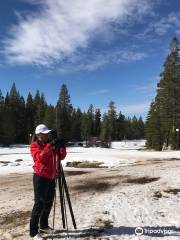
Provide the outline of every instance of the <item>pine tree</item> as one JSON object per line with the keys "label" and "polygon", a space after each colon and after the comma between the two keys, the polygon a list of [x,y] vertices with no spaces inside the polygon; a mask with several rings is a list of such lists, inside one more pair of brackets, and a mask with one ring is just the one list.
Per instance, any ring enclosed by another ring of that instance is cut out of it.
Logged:
{"label": "pine tree", "polygon": [[117,116],[115,104],[112,100],[109,104],[108,114],[109,124],[110,132],[110,136],[111,140],[116,140],[117,138]]}
{"label": "pine tree", "polygon": [[3,121],[4,107],[4,98],[0,89],[0,143],[4,142],[3,141],[2,135],[3,133]]}
{"label": "pine tree", "polygon": [[58,131],[66,141],[69,141],[71,137],[71,117],[73,108],[71,104],[70,96],[68,92],[67,86],[64,84],[63,84],[60,91],[59,97],[56,108],[57,122],[57,129]]}
{"label": "pine tree", "polygon": [[101,129],[101,113],[100,109],[96,109],[95,112],[94,127],[94,136],[96,137],[100,137]]}
{"label": "pine tree", "polygon": [[138,138],[140,139],[144,139],[145,135],[145,124],[141,116],[138,121],[138,130],[139,134]]}
{"label": "pine tree", "polygon": [[146,133],[146,145],[149,149],[150,148],[157,150],[161,150],[163,146],[163,141],[161,131],[161,125],[160,120],[159,107],[153,102],[152,101],[150,108],[147,118],[146,125],[146,129],[145,127]]}
{"label": "pine tree", "polygon": [[26,105],[26,110],[25,108],[26,116],[26,138],[28,139],[29,135],[34,133],[35,125],[36,110],[33,98],[31,94],[32,93],[29,93],[27,98]]}
{"label": "pine tree", "polygon": [[81,120],[82,118],[81,123],[81,138],[87,142],[88,140],[88,132],[89,134],[88,125],[88,117],[86,112],[84,112],[83,111],[82,116]]}
{"label": "pine tree", "polygon": [[[18,143],[21,143],[23,138],[22,135],[22,128],[24,132],[24,123],[25,123],[23,118],[24,114],[24,99],[22,98],[21,97],[18,91],[17,91],[15,83],[13,83],[12,87],[9,94],[9,101],[8,105],[10,113],[10,116],[12,113],[11,123],[14,130],[13,132],[15,133],[15,137],[14,141]],[[8,113],[8,110],[7,111]]]}
{"label": "pine tree", "polygon": [[37,90],[33,101],[34,101],[35,111],[35,126],[36,126],[42,123],[41,120],[41,116],[40,111],[39,107],[40,109],[39,105],[40,107],[40,94],[39,90]]}
{"label": "pine tree", "polygon": [[110,119],[107,113],[105,113],[104,112],[103,117],[101,132],[101,136],[102,146],[105,147],[110,147],[111,141],[112,140],[111,131],[112,131]]}
{"label": "pine tree", "polygon": [[56,123],[55,108],[51,105],[50,105],[46,107],[45,115],[44,117],[44,121],[43,121],[46,126],[48,126],[49,129],[55,129],[56,127]]}
{"label": "pine tree", "polygon": [[34,100],[35,110],[36,108],[35,121],[35,125],[37,126],[38,124],[42,124],[45,116],[45,112],[47,107],[47,105],[44,94],[42,93],[40,94],[39,90],[37,90]]}
{"label": "pine tree", "polygon": [[88,139],[94,136],[94,122],[95,118],[94,115],[94,108],[92,104],[89,106],[89,108],[87,112],[87,135]]}
{"label": "pine tree", "polygon": [[[161,148],[166,147],[176,148],[179,143],[177,144],[176,134],[176,129],[180,127],[180,67],[179,50],[180,52],[178,40],[175,38],[173,38],[170,45],[170,54],[168,55],[164,64],[164,72],[160,75],[161,79],[157,86],[157,95],[155,99],[154,105],[157,112],[158,118],[159,123],[160,121],[160,138],[157,144],[161,143],[161,147],[158,146],[157,148]],[[146,133],[147,139],[147,146],[154,148],[154,143],[152,147],[149,141],[148,132],[149,132],[148,128],[149,124],[147,124],[146,129],[147,135]],[[151,110],[147,120],[151,123]],[[151,128],[153,127],[150,123]],[[156,127],[158,126],[154,126],[154,128]],[[154,114],[153,117],[154,119]]]}
{"label": "pine tree", "polygon": [[125,122],[125,117],[120,111],[119,114],[117,121],[117,135],[116,133],[117,137],[117,140],[122,140],[126,138],[126,134],[125,127],[126,129]]}
{"label": "pine tree", "polygon": [[71,132],[72,130],[71,135],[71,139],[76,141],[80,141],[82,140],[81,133],[82,117],[82,113],[80,109],[81,108],[77,108],[77,110],[75,109],[73,109],[72,116],[72,123]]}

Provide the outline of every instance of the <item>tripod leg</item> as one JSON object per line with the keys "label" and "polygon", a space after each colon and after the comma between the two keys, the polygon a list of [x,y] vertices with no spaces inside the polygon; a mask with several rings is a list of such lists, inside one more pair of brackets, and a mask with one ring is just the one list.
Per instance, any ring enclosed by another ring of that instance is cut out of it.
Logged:
{"label": "tripod leg", "polygon": [[55,181],[55,190],[54,199],[54,203],[53,216],[53,228],[54,230],[55,222],[55,215],[56,201],[56,190],[57,178]]}
{"label": "tripod leg", "polygon": [[[68,223],[67,218],[66,205],[65,197],[63,198],[64,206],[64,211],[65,219],[67,234],[68,239],[69,238],[69,234]],[[64,193],[64,184],[63,186],[63,195]]]}
{"label": "tripod leg", "polygon": [[74,229],[78,229],[77,228],[74,215],[72,207],[69,193],[65,177],[64,172],[62,166],[61,167],[61,175],[63,182],[64,187],[67,199],[67,201],[68,203],[71,216],[74,228]]}
{"label": "tripod leg", "polygon": [[62,220],[63,228],[65,229],[66,226],[64,212],[64,196],[63,185],[62,178],[61,175],[58,179],[59,191],[60,198],[61,212]]}
{"label": "tripod leg", "polygon": [[[55,179],[55,188],[54,199],[54,203],[53,216],[53,230],[54,230],[55,222],[55,215],[56,201],[56,189],[57,183],[57,179]],[[53,235],[52,234],[52,239],[54,239]],[[53,232],[54,235],[54,231]]]}

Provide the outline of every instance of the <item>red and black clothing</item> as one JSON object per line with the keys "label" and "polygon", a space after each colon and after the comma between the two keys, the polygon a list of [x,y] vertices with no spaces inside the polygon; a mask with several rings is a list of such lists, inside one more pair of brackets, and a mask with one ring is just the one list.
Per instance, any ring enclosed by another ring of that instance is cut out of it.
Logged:
{"label": "red and black clothing", "polygon": [[57,176],[58,172],[58,165],[56,161],[56,153],[59,154],[60,160],[63,160],[66,156],[66,149],[62,141],[62,146],[57,152],[50,143],[42,144],[41,145],[38,141],[34,141],[30,146],[31,155],[32,155],[34,162],[34,167],[33,165],[34,171],[37,175],[50,179],[54,179]]}
{"label": "red and black clothing", "polygon": [[34,169],[33,181],[34,189],[34,204],[31,216],[30,225],[30,236],[33,237],[38,233],[38,223],[41,229],[48,227],[48,219],[53,203],[55,191],[55,178],[58,176],[59,172],[56,154],[60,154],[59,155],[60,160],[63,160],[66,156],[66,146],[62,143],[61,147],[56,151],[50,143],[42,144],[38,141],[34,141],[30,146],[31,155],[32,155],[34,163],[33,169]]}

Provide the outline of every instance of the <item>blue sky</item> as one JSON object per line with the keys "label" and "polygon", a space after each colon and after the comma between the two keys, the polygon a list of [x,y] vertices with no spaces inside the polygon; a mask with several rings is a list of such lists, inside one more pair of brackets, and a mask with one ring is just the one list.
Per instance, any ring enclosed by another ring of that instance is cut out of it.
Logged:
{"label": "blue sky", "polygon": [[163,69],[163,63],[169,51],[169,44],[173,36],[180,38],[180,2],[176,0],[110,0],[94,0],[88,1],[78,0],[0,0],[0,88],[4,94],[8,91],[14,82],[22,95],[26,98],[29,91],[34,95],[37,89],[44,93],[48,103],[55,104],[57,100],[62,83],[67,84],[73,106],[86,110],[91,103],[95,106],[105,111],[109,102],[113,100],[116,104],[117,110],[129,116],[133,115],[146,117],[149,106],[155,95],[156,84],[159,80],[159,75]]}

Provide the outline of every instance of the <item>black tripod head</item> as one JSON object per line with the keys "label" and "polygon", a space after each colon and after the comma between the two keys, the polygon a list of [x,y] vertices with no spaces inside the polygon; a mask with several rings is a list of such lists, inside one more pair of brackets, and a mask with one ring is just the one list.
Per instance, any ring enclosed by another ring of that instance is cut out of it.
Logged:
{"label": "black tripod head", "polygon": [[52,141],[58,138],[57,130],[56,129],[52,129],[54,130],[51,130],[48,134],[49,141]]}

